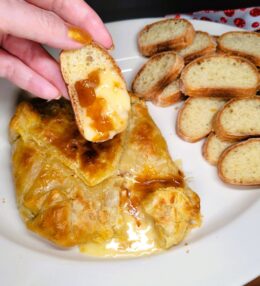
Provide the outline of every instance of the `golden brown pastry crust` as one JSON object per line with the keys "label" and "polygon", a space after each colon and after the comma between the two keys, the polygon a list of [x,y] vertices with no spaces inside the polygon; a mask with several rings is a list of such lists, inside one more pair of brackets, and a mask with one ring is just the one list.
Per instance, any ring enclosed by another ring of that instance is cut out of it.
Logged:
{"label": "golden brown pastry crust", "polygon": [[[200,223],[199,197],[185,186],[182,174],[171,159],[165,142],[160,132],[148,114],[145,103],[133,97],[132,112],[128,130],[110,141],[101,143],[97,146],[93,143],[86,142],[76,131],[76,125],[70,104],[64,101],[46,103],[41,101],[30,103],[25,102],[18,106],[16,113],[10,124],[10,137],[12,145],[12,160],[17,202],[20,213],[28,228],[57,245],[65,247],[84,244],[89,242],[100,243],[108,241],[115,237],[127,243],[127,227],[126,216],[132,217],[139,228],[146,220],[150,222],[155,234],[153,238],[158,248],[166,248],[178,243],[182,240],[189,230]],[[94,162],[87,160],[84,166],[81,162],[87,147],[93,152],[95,151]],[[95,178],[95,186],[89,186],[89,177]],[[67,136],[69,140],[62,140]],[[56,144],[57,140],[63,143]]]}
{"label": "golden brown pastry crust", "polygon": [[23,102],[18,107],[16,113],[11,122],[10,128],[11,132],[11,139],[19,135],[26,140],[31,138],[46,150],[44,151],[52,154],[50,155],[59,157],[66,166],[73,169],[82,180],[89,186],[93,186],[101,182],[105,179],[116,173],[118,162],[122,152],[122,142],[124,133],[118,135],[114,138],[101,144],[89,142],[85,140],[78,130],[75,120],[74,114],[70,105],[64,100],[49,102],[44,102],[41,100],[34,100],[33,105]]}

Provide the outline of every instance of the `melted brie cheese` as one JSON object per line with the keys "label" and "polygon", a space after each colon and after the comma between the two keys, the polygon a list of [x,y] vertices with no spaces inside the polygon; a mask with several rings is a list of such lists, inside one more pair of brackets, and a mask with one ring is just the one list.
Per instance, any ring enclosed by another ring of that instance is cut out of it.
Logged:
{"label": "melted brie cheese", "polygon": [[161,251],[162,249],[157,246],[156,239],[156,234],[154,230],[153,224],[150,219],[146,218],[145,220],[142,220],[142,223],[139,227],[136,223],[136,221],[132,216],[128,214],[124,214],[124,220],[127,228],[122,236],[119,235],[106,242],[100,243],[95,243],[91,242],[80,246],[80,251],[85,254],[93,256],[106,257],[136,256],[146,255]]}
{"label": "melted brie cheese", "polygon": [[[96,96],[96,101],[91,105],[85,108],[86,116],[83,127],[87,136],[89,141],[98,142],[105,141],[112,138],[117,134],[121,132],[125,129],[127,125],[128,115],[130,108],[130,100],[129,95],[126,88],[125,83],[121,77],[116,72],[109,70],[103,69],[99,69],[99,84],[94,88]],[[106,129],[105,121],[109,122]],[[100,124],[103,124],[101,129]]]}

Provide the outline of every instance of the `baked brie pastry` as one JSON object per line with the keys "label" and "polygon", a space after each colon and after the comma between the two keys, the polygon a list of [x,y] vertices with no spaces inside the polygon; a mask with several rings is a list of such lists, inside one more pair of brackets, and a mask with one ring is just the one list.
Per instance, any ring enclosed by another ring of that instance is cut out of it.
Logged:
{"label": "baked brie pastry", "polygon": [[179,243],[192,228],[200,225],[200,200],[197,194],[190,190],[184,181],[184,176],[171,159],[164,139],[149,115],[144,102],[132,96],[132,108],[127,129],[106,142],[96,143],[86,141],[78,130],[71,104],[64,100],[47,102],[38,99],[20,103],[10,124],[10,139],[12,146],[12,167],[16,191],[17,205],[22,218],[29,229],[58,246],[65,247],[79,246],[82,251],[91,255],[109,256],[146,254],[168,248]]}

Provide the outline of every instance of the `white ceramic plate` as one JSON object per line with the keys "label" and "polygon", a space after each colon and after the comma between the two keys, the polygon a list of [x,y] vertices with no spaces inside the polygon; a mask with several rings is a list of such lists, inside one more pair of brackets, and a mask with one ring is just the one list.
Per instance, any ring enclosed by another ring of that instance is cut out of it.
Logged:
{"label": "white ceramic plate", "polygon": [[[166,139],[173,158],[182,160],[184,172],[187,176],[190,186],[200,195],[203,218],[203,223],[202,227],[193,231],[182,244],[158,255],[133,259],[105,260],[88,257],[79,253],[77,249],[65,250],[56,249],[38,237],[27,231],[19,217],[15,204],[15,197],[10,168],[10,147],[8,141],[7,130],[9,120],[14,111],[15,105],[14,87],[4,81],[0,81],[0,152],[1,156],[0,165],[0,285],[49,285],[104,285],[108,286],[149,285],[219,285],[223,286],[242,285],[260,274],[260,199],[260,190],[247,188],[239,189],[225,185],[218,179],[215,168],[211,166],[202,158],[201,151],[202,142],[194,144],[187,143],[179,139],[175,132],[176,106],[165,108],[159,108],[149,104],[150,113]],[[156,19],[141,19],[111,23],[108,27],[112,34],[116,48],[113,53],[125,76],[129,84],[136,72],[145,60],[139,55],[136,45],[136,35],[141,28]],[[214,35],[233,30],[233,27],[202,21],[192,21],[196,29],[206,31]]]}

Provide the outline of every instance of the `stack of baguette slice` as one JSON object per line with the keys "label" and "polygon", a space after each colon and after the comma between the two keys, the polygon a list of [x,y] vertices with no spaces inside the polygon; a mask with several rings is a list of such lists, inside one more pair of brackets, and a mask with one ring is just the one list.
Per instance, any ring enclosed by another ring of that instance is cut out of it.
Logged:
{"label": "stack of baguette slice", "polygon": [[213,128],[215,133],[211,133],[203,145],[203,155],[210,164],[217,165],[219,177],[226,183],[238,185],[260,185],[260,102],[260,98],[256,96],[250,98],[232,99],[225,104],[218,112],[215,117],[213,123]]}
{"label": "stack of baguette slice", "polygon": [[[138,36],[138,46],[142,55],[150,58],[137,74],[131,87],[138,96],[159,106],[168,106],[177,102],[185,96],[189,97],[179,111],[176,124],[176,132],[183,139],[189,142],[196,142],[206,137],[202,151],[204,158],[211,164],[217,166],[220,178],[227,183],[241,185],[256,185],[260,184],[260,118],[260,97],[257,96],[260,85],[258,68],[260,64],[260,35],[253,32],[229,32],[219,36],[212,36],[205,32],[195,30],[187,20],[181,19],[166,19],[148,25],[141,30]],[[171,54],[171,60],[167,57]]]}
{"label": "stack of baguette slice", "polygon": [[[199,31],[195,32],[194,28],[190,22],[184,19],[166,19],[151,24],[144,27],[140,32],[138,36],[138,45],[140,53],[147,57],[151,57],[139,71],[133,81],[132,86],[132,90],[139,95],[138,96],[159,106],[164,107],[171,105],[177,102],[183,97],[180,89],[180,84],[179,77],[185,62],[186,63],[198,57],[216,52],[216,42],[214,38],[207,33]],[[172,75],[170,78],[167,70],[169,63],[165,66],[161,63],[166,61],[166,55],[162,51],[174,52],[178,55],[176,61],[172,62]]]}

